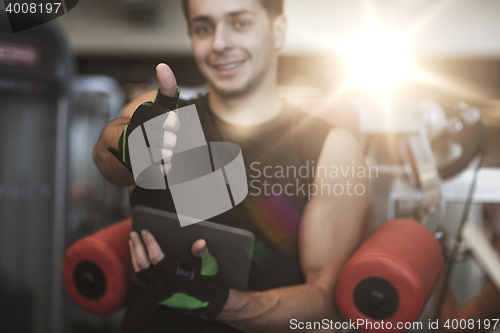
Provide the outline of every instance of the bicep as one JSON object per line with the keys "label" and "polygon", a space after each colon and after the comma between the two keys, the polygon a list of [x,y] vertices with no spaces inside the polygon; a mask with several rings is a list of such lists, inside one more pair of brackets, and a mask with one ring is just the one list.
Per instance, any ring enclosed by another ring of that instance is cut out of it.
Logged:
{"label": "bicep", "polygon": [[121,113],[121,117],[129,118],[130,119],[135,111],[141,104],[146,102],[151,101],[155,98],[157,92],[156,90],[152,90],[140,94],[131,101],[122,109]]}
{"label": "bicep", "polygon": [[363,223],[368,201],[368,174],[358,142],[352,134],[343,129],[333,129],[328,135],[318,161],[312,193],[316,192],[306,206],[301,225],[299,239],[301,266],[307,282],[321,281],[332,287],[337,276],[346,261],[359,244],[363,228]]}

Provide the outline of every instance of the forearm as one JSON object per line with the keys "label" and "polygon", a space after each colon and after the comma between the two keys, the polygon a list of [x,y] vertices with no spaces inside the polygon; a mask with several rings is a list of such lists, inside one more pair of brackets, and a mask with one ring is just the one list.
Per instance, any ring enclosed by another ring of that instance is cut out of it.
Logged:
{"label": "forearm", "polygon": [[101,136],[94,150],[93,158],[102,175],[110,182],[118,186],[128,186],[134,184],[134,179],[132,174],[108,151],[108,147],[112,147],[119,150],[117,146],[121,134],[125,126],[130,119],[125,117],[121,117],[114,120],[107,125],[102,132]]}
{"label": "forearm", "polygon": [[247,292],[231,290],[229,298],[223,310],[217,319],[229,325],[246,332],[286,332],[290,331],[290,321],[293,319],[304,322],[311,321],[320,321],[324,319],[333,320],[334,322],[338,320],[335,309],[333,292],[331,288],[323,287],[319,284],[307,283],[301,285],[279,288],[261,292]]}

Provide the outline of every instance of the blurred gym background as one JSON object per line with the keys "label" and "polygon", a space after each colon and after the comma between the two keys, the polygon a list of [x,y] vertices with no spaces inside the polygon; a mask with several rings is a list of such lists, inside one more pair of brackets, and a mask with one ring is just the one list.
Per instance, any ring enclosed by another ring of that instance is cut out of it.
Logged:
{"label": "blurred gym background", "polygon": [[[369,164],[378,166],[378,177],[371,180],[372,202],[371,215],[373,228],[396,216],[410,216],[422,221],[442,240],[444,251],[451,253],[458,239],[463,214],[480,227],[491,247],[500,249],[500,45],[500,0],[348,0],[284,0],[289,26],[288,39],[279,61],[279,87],[283,97],[330,122],[344,126],[358,134]],[[75,8],[53,22],[15,34],[11,33],[1,8],[0,47],[0,325],[2,332],[119,332],[123,310],[108,316],[97,316],[81,310],[65,292],[62,277],[62,265],[65,251],[74,241],[130,215],[126,190],[109,185],[99,173],[92,160],[92,150],[105,123],[118,116],[123,105],[145,90],[156,88],[155,66],[163,61],[173,69],[185,99],[207,90],[205,83],[193,60],[185,22],[179,0],[82,0]],[[429,319],[437,311],[450,318],[479,318],[500,315],[500,295],[491,275],[494,271],[472,255],[465,246],[462,251],[453,251],[453,264],[444,299],[427,308]],[[343,89],[352,67],[364,65],[367,82],[386,83],[391,95],[388,107],[364,85],[344,94]],[[426,80],[399,80],[397,58],[403,48],[413,66],[428,74]],[[377,18],[376,30],[392,32],[366,35],[367,17]],[[397,33],[412,30],[409,44],[392,37]],[[437,172],[431,180],[422,177],[429,170]]]}

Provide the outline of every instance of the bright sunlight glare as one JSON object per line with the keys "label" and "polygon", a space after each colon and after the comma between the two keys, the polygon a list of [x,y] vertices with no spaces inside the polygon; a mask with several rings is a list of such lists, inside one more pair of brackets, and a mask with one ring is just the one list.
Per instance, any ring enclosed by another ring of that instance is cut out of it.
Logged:
{"label": "bright sunlight glare", "polygon": [[344,86],[344,90],[359,89],[359,88],[375,92],[380,98],[386,99],[396,86],[405,80],[417,78],[419,75],[419,70],[412,65],[408,52],[404,35],[395,35],[379,29],[373,25],[358,38],[347,45],[345,45],[339,50],[347,66],[347,76]]}

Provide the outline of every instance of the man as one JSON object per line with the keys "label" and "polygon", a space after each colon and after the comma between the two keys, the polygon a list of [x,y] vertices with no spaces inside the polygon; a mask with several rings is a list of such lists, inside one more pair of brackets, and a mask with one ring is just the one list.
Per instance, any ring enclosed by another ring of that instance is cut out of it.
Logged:
{"label": "man", "polygon": [[[192,255],[202,261],[197,267],[188,269],[176,268],[164,255],[149,231],[131,235],[130,246],[134,269],[138,278],[129,291],[124,332],[277,332],[290,330],[292,321],[307,322],[337,319],[334,302],[334,285],[343,265],[359,244],[364,216],[367,205],[367,179],[350,171],[364,167],[364,162],[356,138],[346,130],[331,127],[284,103],[277,94],[277,53],[283,47],[286,31],[282,0],[183,0],[195,59],[208,84],[209,94],[190,102],[180,102],[179,107],[195,103],[208,142],[215,141],[235,142],[241,147],[249,182],[249,195],[241,204],[210,220],[220,223],[252,231],[256,237],[248,291],[227,290],[216,278],[216,269],[208,274],[207,267],[217,259],[210,256],[202,239],[192,245]],[[134,185],[134,179],[130,171],[108,152],[108,147],[114,147],[116,153],[126,136],[125,126],[133,121],[134,111],[143,102],[156,100],[157,92],[148,92],[138,97],[124,108],[121,117],[111,122],[104,130],[94,153],[94,159],[102,174],[112,183],[122,186]],[[147,190],[136,188],[131,190],[131,205],[139,204],[166,210],[175,211],[169,190]],[[165,119],[162,152],[165,173],[169,173],[179,120],[173,111]],[[176,96],[176,78],[167,65],[161,63],[157,68],[159,87],[158,97]],[[332,168],[350,170],[346,172],[331,173]],[[194,282],[186,282],[189,274]],[[141,244],[141,235],[146,247]]]}

